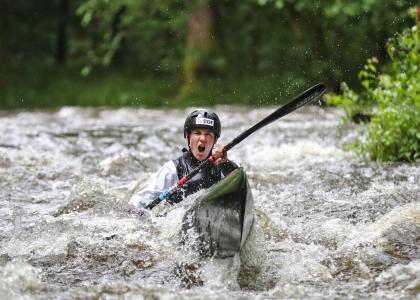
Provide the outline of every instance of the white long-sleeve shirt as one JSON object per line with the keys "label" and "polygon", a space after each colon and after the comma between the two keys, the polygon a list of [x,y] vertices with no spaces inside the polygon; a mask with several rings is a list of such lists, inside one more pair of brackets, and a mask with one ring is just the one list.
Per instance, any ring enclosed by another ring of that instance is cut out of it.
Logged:
{"label": "white long-sleeve shirt", "polygon": [[160,195],[169,189],[179,181],[176,168],[172,160],[170,160],[162,166],[160,170],[150,179],[146,187],[138,192],[130,199],[129,203],[138,208],[144,208]]}

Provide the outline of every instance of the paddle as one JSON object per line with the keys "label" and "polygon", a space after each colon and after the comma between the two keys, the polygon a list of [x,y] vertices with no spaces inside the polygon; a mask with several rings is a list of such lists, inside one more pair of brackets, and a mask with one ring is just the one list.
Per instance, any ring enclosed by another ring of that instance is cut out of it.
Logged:
{"label": "paddle", "polygon": [[[256,124],[252,127],[242,133],[228,144],[224,148],[224,152],[228,151],[247,137],[261,128],[286,115],[312,101],[322,94],[326,88],[324,84],[317,84],[296,97]],[[215,161],[215,160],[211,155],[209,158],[179,181],[167,191],[163,193],[146,206],[147,209],[151,209],[159,203],[171,195],[181,186],[193,177],[199,172]]]}

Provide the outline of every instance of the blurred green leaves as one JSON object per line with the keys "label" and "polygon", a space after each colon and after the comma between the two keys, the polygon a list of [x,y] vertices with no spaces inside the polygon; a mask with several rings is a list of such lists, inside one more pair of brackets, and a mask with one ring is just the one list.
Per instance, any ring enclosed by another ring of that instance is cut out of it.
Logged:
{"label": "blurred green leaves", "polygon": [[420,25],[416,11],[414,8],[411,12],[416,19],[415,27],[407,28],[388,41],[387,46],[389,53],[393,60],[388,73],[377,74],[376,60],[369,60],[364,70],[358,74],[365,92],[358,94],[342,84],[342,95],[331,94],[327,95],[327,102],[346,109],[348,119],[353,119],[358,112],[372,116],[371,121],[366,131],[366,140],[355,145],[362,155],[377,161],[399,161],[420,162],[420,136],[419,132],[420,124],[420,80],[420,44],[419,40],[420,34]]}
{"label": "blurred green leaves", "polygon": [[[324,0],[176,0],[156,1],[134,0],[41,0],[34,2],[23,0],[0,0],[0,59],[4,65],[0,79],[0,108],[15,107],[12,103],[18,105],[25,92],[31,97],[44,99],[34,99],[32,103],[48,104],[45,93],[62,75],[69,86],[78,81],[74,76],[74,70],[85,79],[89,77],[113,76],[132,77],[126,80],[148,79],[169,80],[183,86],[192,48],[188,50],[188,18],[199,8],[204,6],[211,10],[214,16],[214,23],[211,29],[211,38],[215,47],[197,47],[201,52],[194,55],[200,67],[194,69],[194,77],[203,87],[208,80],[230,82],[253,79],[277,78],[277,85],[266,93],[290,93],[318,82],[323,82],[338,93],[340,82],[346,81],[349,87],[357,83],[357,74],[367,57],[376,56],[381,63],[389,60],[384,42],[407,24],[407,2],[396,0]],[[60,38],[57,28],[60,23],[65,25],[62,36],[61,52],[56,42]],[[65,14],[59,11],[60,3],[68,3],[68,9]],[[59,51],[63,59],[60,64],[56,58]],[[178,94],[171,89],[171,93],[176,99]],[[23,92],[15,93],[23,87]],[[121,86],[120,94],[125,92]]]}

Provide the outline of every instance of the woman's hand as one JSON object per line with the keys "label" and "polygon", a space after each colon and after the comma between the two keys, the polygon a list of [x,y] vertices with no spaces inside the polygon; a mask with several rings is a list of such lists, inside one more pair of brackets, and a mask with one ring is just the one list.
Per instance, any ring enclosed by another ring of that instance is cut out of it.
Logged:
{"label": "woman's hand", "polygon": [[223,144],[222,146],[218,146],[218,147],[213,149],[212,152],[212,156],[215,160],[215,163],[219,164],[226,163],[228,159],[227,154],[227,152],[223,152],[224,146]]}

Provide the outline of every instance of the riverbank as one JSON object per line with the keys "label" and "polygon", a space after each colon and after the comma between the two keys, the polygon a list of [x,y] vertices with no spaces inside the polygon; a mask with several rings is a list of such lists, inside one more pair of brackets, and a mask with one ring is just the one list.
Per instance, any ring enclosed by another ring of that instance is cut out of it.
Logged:
{"label": "riverbank", "polygon": [[98,107],[106,106],[111,107],[136,106],[149,108],[160,107],[179,108],[191,106],[213,106],[219,104],[248,105],[256,107],[271,105],[280,105],[291,99],[297,91],[301,91],[307,87],[305,83],[297,81],[289,82],[278,75],[266,75],[256,74],[252,76],[228,77],[207,77],[197,84],[191,86],[181,92],[179,76],[161,75],[143,75],[133,71],[108,69],[101,71],[97,71],[85,77],[80,75],[80,68],[68,68],[53,66],[49,68],[27,67],[17,71],[4,87],[0,89],[0,109],[21,109],[54,108],[65,106]]}

